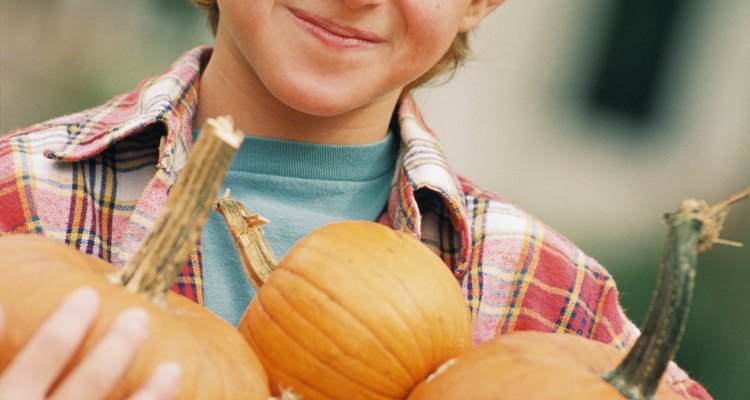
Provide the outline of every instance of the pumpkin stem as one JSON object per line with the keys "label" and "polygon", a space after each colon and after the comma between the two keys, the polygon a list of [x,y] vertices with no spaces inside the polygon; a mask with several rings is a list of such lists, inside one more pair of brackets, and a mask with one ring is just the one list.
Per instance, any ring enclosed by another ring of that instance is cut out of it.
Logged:
{"label": "pumpkin stem", "polygon": [[110,281],[123,286],[133,292],[139,293],[159,304],[163,303],[174,282],[200,235],[211,208],[212,203],[235,153],[244,138],[244,133],[234,129],[232,120],[228,117],[220,117],[215,119],[208,119],[171,191],[158,220],[146,236],[142,244],[125,267],[109,276]]}
{"label": "pumpkin stem", "polygon": [[727,213],[728,205],[750,196],[750,186],[743,191],[713,206],[708,206],[703,200],[687,199],[683,201],[679,210],[665,215],[668,226],[668,233],[660,264],[660,270],[655,291],[644,323],[641,328],[641,334],[632,348],[615,370],[606,373],[602,377],[616,387],[627,399],[651,399],[667,367],[677,350],[685,326],[693,291],[696,269],[697,253],[709,249],[712,244],[725,242],[718,237]]}
{"label": "pumpkin stem", "polygon": [[277,265],[277,260],[265,236],[262,227],[269,221],[258,214],[251,213],[242,203],[229,197],[230,193],[228,189],[223,196],[215,201],[214,207],[224,218],[235,245],[238,249],[241,261],[245,269],[246,274],[256,291],[264,284]]}

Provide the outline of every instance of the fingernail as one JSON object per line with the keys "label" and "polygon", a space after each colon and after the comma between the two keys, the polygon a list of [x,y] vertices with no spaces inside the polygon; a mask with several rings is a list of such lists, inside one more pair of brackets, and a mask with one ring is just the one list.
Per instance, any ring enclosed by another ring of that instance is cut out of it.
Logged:
{"label": "fingernail", "polygon": [[99,296],[97,292],[90,287],[81,287],[70,293],[63,301],[63,302],[66,307],[70,307],[80,312],[88,312],[97,310],[99,305]]}
{"label": "fingernail", "polygon": [[181,379],[182,375],[182,368],[178,363],[174,362],[167,362],[160,365],[155,372],[155,374],[161,382],[175,389]]}
{"label": "fingernail", "polygon": [[114,325],[114,329],[126,331],[132,335],[143,336],[147,335],[150,322],[150,318],[146,311],[140,308],[130,308],[123,311],[117,318]]}

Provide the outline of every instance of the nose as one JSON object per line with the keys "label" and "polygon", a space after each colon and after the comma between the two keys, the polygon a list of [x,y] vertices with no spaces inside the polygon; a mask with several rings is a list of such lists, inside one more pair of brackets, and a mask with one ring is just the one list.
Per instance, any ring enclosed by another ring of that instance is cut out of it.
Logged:
{"label": "nose", "polygon": [[386,0],[344,0],[344,3],[347,7],[352,8],[359,8],[372,5],[376,5],[384,2]]}

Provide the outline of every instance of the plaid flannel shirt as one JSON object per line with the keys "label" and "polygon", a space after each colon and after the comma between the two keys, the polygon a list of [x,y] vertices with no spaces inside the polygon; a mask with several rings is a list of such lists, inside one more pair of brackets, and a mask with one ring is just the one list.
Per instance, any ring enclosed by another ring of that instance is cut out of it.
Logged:
{"label": "plaid flannel shirt", "polygon": [[[201,67],[210,57],[211,47],[199,47],[188,52],[160,76],[143,81],[135,91],[118,96],[101,106],[14,131],[0,139],[0,232],[44,234],[118,266],[124,265],[153,224],[167,198],[168,191],[188,156]],[[462,286],[473,318],[475,344],[519,329],[573,333],[625,349],[639,333],[620,308],[616,286],[610,274],[595,261],[545,224],[508,202],[481,189],[450,170],[437,139],[424,122],[411,97],[403,97],[398,110],[398,128],[402,141],[398,170],[387,207],[379,222],[417,237],[444,260]],[[200,247],[197,243],[173,289],[202,305],[202,271]],[[711,398],[706,391],[672,363],[667,374],[668,383],[685,398]]]}

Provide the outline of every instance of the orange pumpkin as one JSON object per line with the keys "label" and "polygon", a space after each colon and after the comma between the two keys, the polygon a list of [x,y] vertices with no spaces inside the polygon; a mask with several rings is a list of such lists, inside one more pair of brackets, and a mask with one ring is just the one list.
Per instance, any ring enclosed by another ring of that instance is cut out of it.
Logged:
{"label": "orange pumpkin", "polygon": [[374,222],[350,221],[327,225],[309,234],[294,245],[269,276],[246,311],[238,327],[255,350],[269,375],[272,391],[278,394],[289,388],[305,400],[322,399],[404,399],[414,386],[445,361],[463,352],[471,343],[471,326],[469,313],[461,288],[444,263],[418,240]]}
{"label": "orange pumpkin", "polygon": [[[409,396],[408,400],[460,400],[543,399],[578,400],[593,399],[600,400],[626,398],[613,386],[600,376],[615,368],[623,357],[623,353],[606,344],[571,334],[556,334],[527,331],[502,336],[470,349],[455,359],[448,362],[416,388]],[[667,385],[661,384],[656,394],[657,399],[680,399]]]}
{"label": "orange pumpkin", "polygon": [[129,307],[142,307],[150,316],[150,334],[132,362],[131,367],[108,398],[121,400],[145,382],[158,364],[167,361],[176,361],[181,365],[183,372],[178,399],[211,399],[230,398],[265,399],[270,395],[266,376],[257,358],[242,337],[233,326],[188,299],[173,293],[166,294],[166,306],[162,307],[136,293],[130,292],[107,281],[105,274],[113,272],[112,265],[48,238],[36,235],[12,235],[0,238],[0,252],[3,256],[0,265],[0,302],[4,305],[6,331],[0,344],[0,371],[4,370],[44,321],[70,292],[81,286],[89,286],[98,292],[101,299],[99,315],[83,346],[64,372],[66,376],[106,331],[120,312]]}
{"label": "orange pumpkin", "polygon": [[512,399],[650,399],[654,396],[659,399],[681,398],[663,382],[663,374],[676,351],[685,323],[694,283],[697,254],[717,242],[727,242],[717,238],[729,204],[750,195],[749,189],[711,207],[698,200],[686,199],[678,211],[666,216],[669,231],[662,259],[657,288],[639,338],[626,354],[604,344],[573,335],[532,332],[518,332],[496,338],[472,349],[445,364],[418,386],[409,396],[409,400],[456,399],[489,400]]}
{"label": "orange pumpkin", "polygon": [[100,294],[100,310],[93,328],[63,374],[67,376],[122,310],[135,306],[143,308],[151,316],[150,333],[128,370],[108,398],[122,399],[143,384],[157,365],[167,361],[178,361],[183,371],[178,399],[266,399],[269,395],[267,377],[257,358],[239,333],[228,323],[194,303],[169,291],[201,230],[224,174],[243,137],[242,133],[233,129],[230,119],[209,120],[194,148],[170,195],[159,219],[127,266],[115,272],[110,264],[47,238],[34,235],[11,235],[0,238],[0,301],[5,309],[5,332],[0,348],[0,371],[4,370],[62,300],[73,290],[82,286],[90,286]]}

